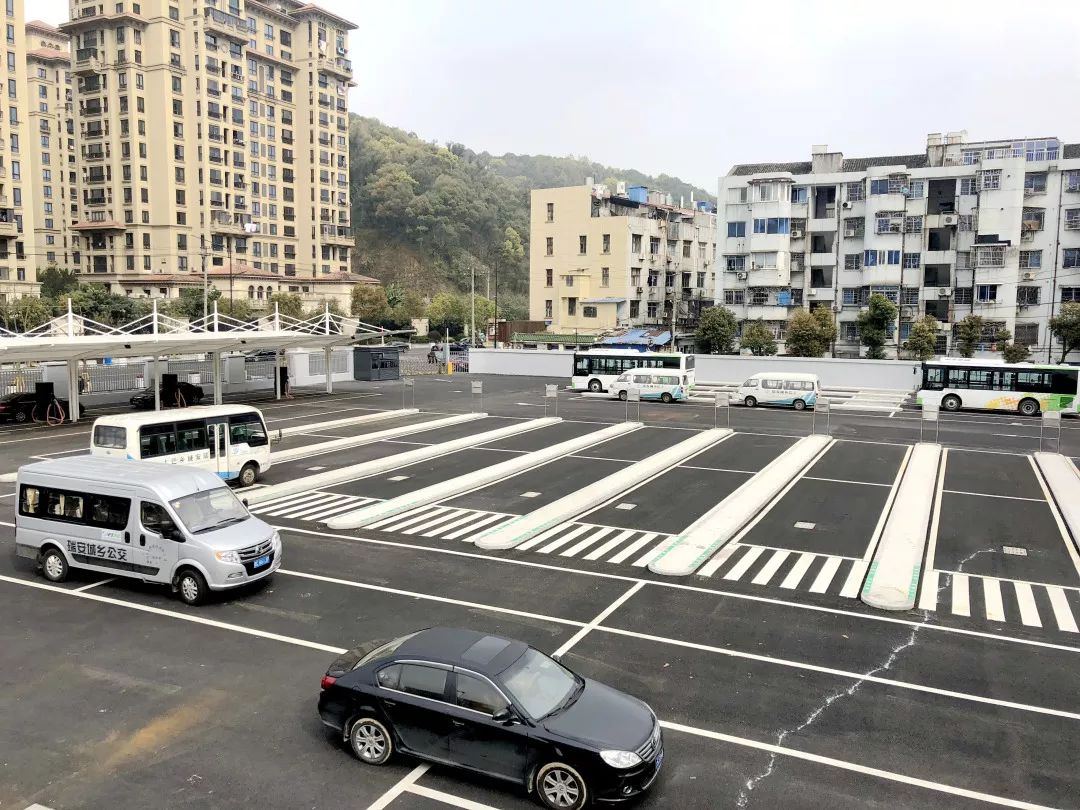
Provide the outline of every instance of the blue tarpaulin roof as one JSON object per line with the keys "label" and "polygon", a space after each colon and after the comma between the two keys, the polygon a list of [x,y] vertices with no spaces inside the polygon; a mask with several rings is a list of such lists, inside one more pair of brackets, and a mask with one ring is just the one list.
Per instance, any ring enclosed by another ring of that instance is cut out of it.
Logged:
{"label": "blue tarpaulin roof", "polygon": [[659,346],[671,342],[671,332],[663,329],[645,329],[639,328],[628,330],[620,334],[604,337],[599,341],[600,345],[618,347],[634,347]]}

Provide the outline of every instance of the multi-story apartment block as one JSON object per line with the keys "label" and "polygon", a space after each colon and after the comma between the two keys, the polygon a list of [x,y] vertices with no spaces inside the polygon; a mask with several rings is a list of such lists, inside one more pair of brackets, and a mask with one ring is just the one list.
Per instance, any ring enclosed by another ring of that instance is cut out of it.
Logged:
{"label": "multi-story apartment block", "polygon": [[336,290],[350,283],[349,260],[353,241],[349,217],[347,93],[352,77],[346,38],[355,25],[318,7],[290,0],[71,0],[71,20],[60,27],[74,39],[73,81],[76,143],[79,153],[72,263],[89,280],[107,281],[117,293],[139,296],[146,290],[173,296],[182,285],[171,278],[206,272],[214,277],[258,274],[282,279],[275,287],[309,287],[311,300],[329,296],[348,306]]}
{"label": "multi-story apartment block", "polygon": [[952,325],[971,313],[984,317],[987,349],[999,329],[1006,328],[1040,360],[1056,356],[1047,323],[1065,301],[1080,300],[1080,144],[1064,144],[1054,137],[965,143],[963,133],[930,134],[924,154],[849,159],[820,145],[813,148],[810,162],[736,165],[720,182],[718,303],[733,309],[742,320],[765,319],[782,341],[786,322],[795,307],[830,307],[839,322],[838,356],[860,352],[856,319],[872,293],[881,292],[898,306],[898,319],[889,332],[892,354],[899,350],[917,318],[930,314],[943,324],[937,347],[944,354],[952,348]]}
{"label": "multi-story apartment block", "polygon": [[530,249],[530,319],[546,321],[551,332],[594,335],[620,327],[655,325],[691,330],[702,307],[712,305],[716,218],[711,203],[700,202],[688,208],[674,204],[670,197],[637,185],[628,189],[621,183],[613,190],[589,181],[583,186],[532,190],[531,198]]}
{"label": "multi-story apartment block", "polygon": [[69,227],[77,202],[76,180],[77,172],[73,129],[70,78],[71,57],[68,36],[55,27],[40,21],[31,21],[25,25],[28,94],[28,147],[23,169],[30,181],[25,192],[31,197],[23,200],[23,206],[31,216],[32,230],[26,233],[25,251],[28,271],[32,266],[35,274],[50,266],[66,267],[70,265]]}

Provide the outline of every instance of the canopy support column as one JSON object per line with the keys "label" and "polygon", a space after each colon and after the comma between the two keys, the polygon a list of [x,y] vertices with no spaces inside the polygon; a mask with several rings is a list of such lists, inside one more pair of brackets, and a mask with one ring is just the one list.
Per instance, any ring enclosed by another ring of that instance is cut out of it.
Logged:
{"label": "canopy support column", "polygon": [[70,411],[68,415],[68,419],[73,422],[78,421],[80,412],[79,392],[78,363],[78,359],[67,359],[67,365],[68,387],[68,396]]}
{"label": "canopy support column", "polygon": [[161,391],[159,369],[159,358],[155,353],[152,366],[153,370],[152,374],[153,378],[152,384],[154,389],[154,395],[155,411],[161,411]]}
{"label": "canopy support column", "polygon": [[332,364],[332,348],[328,346],[324,348],[326,376],[325,390],[327,394],[333,394],[333,384],[331,362]]}
{"label": "canopy support column", "polygon": [[213,400],[215,405],[222,405],[222,374],[221,351],[211,352],[212,369],[214,390]]}

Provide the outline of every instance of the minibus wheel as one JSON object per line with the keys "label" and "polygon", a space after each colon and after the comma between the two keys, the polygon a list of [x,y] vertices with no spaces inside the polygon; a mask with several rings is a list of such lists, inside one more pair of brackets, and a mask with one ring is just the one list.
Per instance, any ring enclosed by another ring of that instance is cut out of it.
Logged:
{"label": "minibus wheel", "polygon": [[805,410],[807,404],[801,399],[797,399],[793,402],[793,406],[795,410],[800,411]]}
{"label": "minibus wheel", "polygon": [[671,394],[665,391],[661,396],[661,401],[666,404],[669,404],[674,400]]}
{"label": "minibus wheel", "polygon": [[62,582],[67,579],[69,571],[69,566],[65,557],[56,547],[49,546],[41,554],[39,561],[43,574],[48,581],[56,583]]}
{"label": "minibus wheel", "polygon": [[253,463],[249,462],[243,466],[239,474],[239,482],[242,487],[247,487],[251,486],[256,482],[258,471],[257,466]]}
{"label": "minibus wheel", "polygon": [[181,600],[186,604],[193,606],[201,604],[206,599],[209,589],[205,579],[197,570],[189,568],[182,571],[176,582],[176,589]]}
{"label": "minibus wheel", "polygon": [[744,400],[744,405],[747,407],[752,408],[757,405],[757,401],[755,397],[751,396],[747,396]]}

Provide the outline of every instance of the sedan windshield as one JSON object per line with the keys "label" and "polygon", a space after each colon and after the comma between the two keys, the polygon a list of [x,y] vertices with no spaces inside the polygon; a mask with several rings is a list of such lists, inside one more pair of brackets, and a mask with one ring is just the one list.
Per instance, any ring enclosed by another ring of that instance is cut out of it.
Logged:
{"label": "sedan windshield", "polygon": [[209,531],[246,520],[249,516],[247,510],[228,488],[221,487],[192,494],[169,502],[172,508],[182,523],[191,533],[195,534]]}
{"label": "sedan windshield", "polygon": [[516,701],[532,718],[542,718],[568,705],[577,691],[577,679],[575,675],[548,656],[530,648],[516,661],[500,674],[500,680]]}

